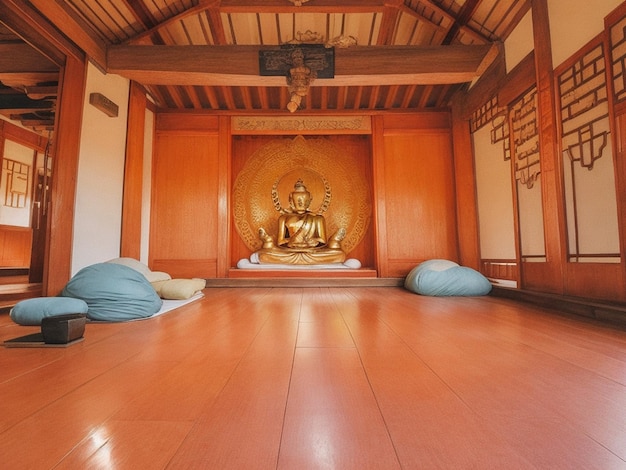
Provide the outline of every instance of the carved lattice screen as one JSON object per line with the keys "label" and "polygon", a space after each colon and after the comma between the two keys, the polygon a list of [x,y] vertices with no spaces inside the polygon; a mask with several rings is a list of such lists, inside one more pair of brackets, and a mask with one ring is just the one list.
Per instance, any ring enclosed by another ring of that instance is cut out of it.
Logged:
{"label": "carved lattice screen", "polygon": [[561,140],[565,203],[568,235],[568,259],[572,262],[619,262],[619,234],[616,201],[615,179],[610,132],[609,111],[603,43],[598,43],[595,47],[580,56],[572,65],[557,73],[557,82],[561,115]]}

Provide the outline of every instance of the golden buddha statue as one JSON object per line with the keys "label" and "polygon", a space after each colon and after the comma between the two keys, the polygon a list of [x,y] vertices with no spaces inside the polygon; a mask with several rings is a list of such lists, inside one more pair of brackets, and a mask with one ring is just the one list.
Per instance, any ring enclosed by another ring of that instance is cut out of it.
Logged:
{"label": "golden buddha statue", "polygon": [[278,221],[278,233],[275,241],[263,228],[259,228],[259,237],[263,243],[262,248],[255,253],[260,263],[304,265],[336,263],[343,263],[346,259],[346,255],[341,248],[340,242],[345,236],[346,232],[344,228],[339,229],[333,236],[327,239],[325,219],[323,215],[312,212],[309,208],[313,198],[302,181],[298,180],[289,196],[289,209],[283,210]]}

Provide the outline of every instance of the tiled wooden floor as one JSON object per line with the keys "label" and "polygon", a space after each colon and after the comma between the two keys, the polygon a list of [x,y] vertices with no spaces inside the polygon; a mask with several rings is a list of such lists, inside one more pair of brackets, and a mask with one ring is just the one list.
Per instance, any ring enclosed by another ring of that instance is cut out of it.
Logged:
{"label": "tiled wooden floor", "polygon": [[[0,469],[342,469],[626,469],[626,331],[576,318],[566,317],[500,298],[424,298],[395,287],[373,288],[206,288],[204,299],[154,319],[122,324],[88,324],[84,341],[64,349],[0,349]],[[14,325],[5,314],[0,317],[0,341],[38,330]]]}

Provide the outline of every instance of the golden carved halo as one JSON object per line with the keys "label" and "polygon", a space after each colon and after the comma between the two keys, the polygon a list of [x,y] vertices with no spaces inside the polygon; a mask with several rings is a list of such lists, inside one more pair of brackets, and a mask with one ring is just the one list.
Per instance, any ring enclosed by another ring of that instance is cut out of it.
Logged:
{"label": "golden carved halo", "polygon": [[364,175],[354,168],[359,162],[352,156],[342,154],[341,149],[325,138],[315,138],[306,140],[301,135],[292,139],[279,139],[269,142],[254,153],[248,160],[235,181],[233,197],[233,207],[236,229],[250,251],[257,251],[261,246],[257,230],[262,227],[275,238],[280,211],[289,208],[289,195],[300,178],[312,196],[311,211],[325,214],[328,235],[334,234],[339,228],[345,228],[347,233],[341,245],[347,254],[361,241],[367,229],[371,215],[371,206],[369,188]]}

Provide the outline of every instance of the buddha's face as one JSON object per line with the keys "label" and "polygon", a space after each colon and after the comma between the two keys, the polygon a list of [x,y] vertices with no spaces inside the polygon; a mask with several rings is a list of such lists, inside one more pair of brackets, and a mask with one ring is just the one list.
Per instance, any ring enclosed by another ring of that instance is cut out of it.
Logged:
{"label": "buddha's face", "polygon": [[308,208],[312,200],[311,196],[309,192],[294,192],[290,194],[290,199],[292,203],[293,207],[296,212],[301,213],[305,212]]}

